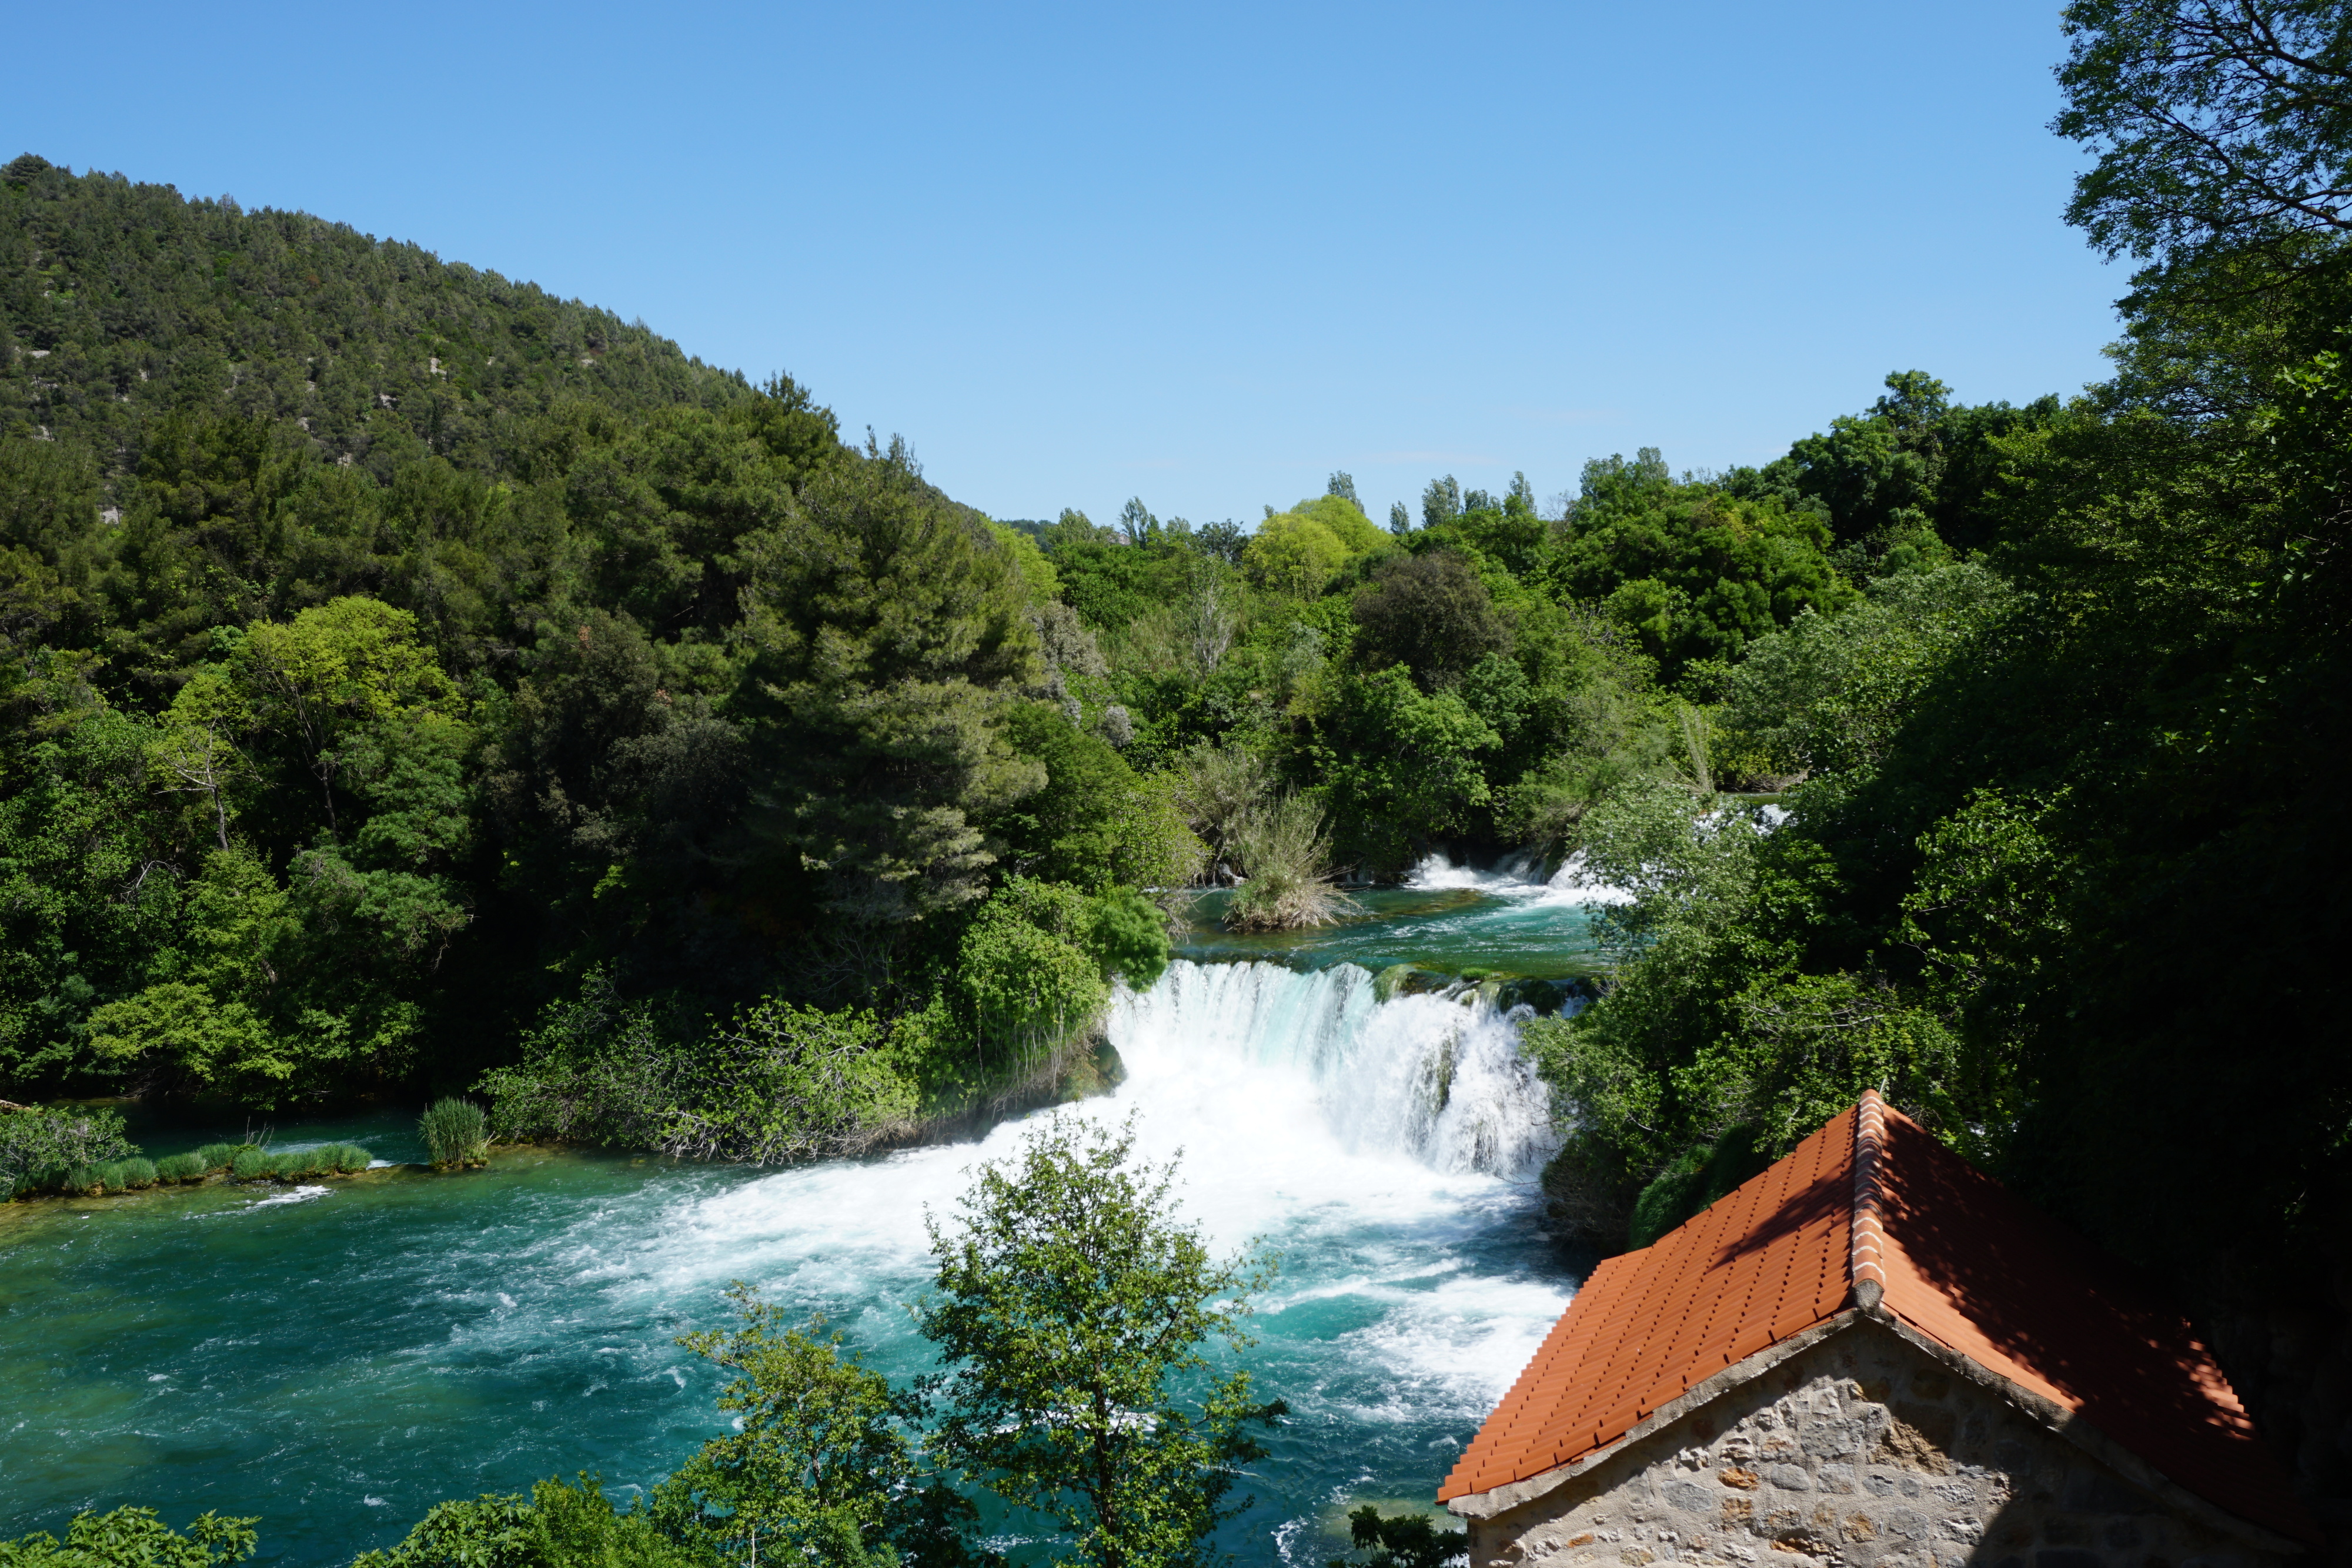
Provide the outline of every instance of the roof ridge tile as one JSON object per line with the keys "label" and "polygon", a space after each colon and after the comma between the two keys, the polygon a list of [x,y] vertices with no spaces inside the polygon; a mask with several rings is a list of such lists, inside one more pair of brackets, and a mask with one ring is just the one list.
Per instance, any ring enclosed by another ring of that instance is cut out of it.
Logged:
{"label": "roof ridge tile", "polygon": [[1885,1291],[1883,1176],[1886,1135],[1885,1109],[1875,1090],[1865,1090],[1853,1114],[1855,1122],[1853,1164],[1853,1179],[1849,1268],[1853,1301],[1866,1312],[1877,1308]]}

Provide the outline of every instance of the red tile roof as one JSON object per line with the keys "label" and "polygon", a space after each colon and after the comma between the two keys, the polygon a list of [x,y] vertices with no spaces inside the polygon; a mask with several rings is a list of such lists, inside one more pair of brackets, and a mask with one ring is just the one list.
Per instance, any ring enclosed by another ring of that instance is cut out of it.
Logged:
{"label": "red tile roof", "polygon": [[1884,1292],[1876,1309],[2082,1419],[2169,1479],[2229,1513],[2293,1539],[2320,1539],[2213,1360],[2183,1321],[2156,1305],[2113,1263],[1869,1094],[1770,1167],[1648,1248],[1605,1260],[1595,1270],[1440,1490],[1442,1501],[1530,1479],[1606,1447],[1693,1385]]}

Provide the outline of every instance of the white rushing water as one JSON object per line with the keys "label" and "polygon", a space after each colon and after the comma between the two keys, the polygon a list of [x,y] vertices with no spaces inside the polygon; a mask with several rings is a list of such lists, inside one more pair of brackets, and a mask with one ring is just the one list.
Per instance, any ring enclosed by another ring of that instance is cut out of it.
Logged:
{"label": "white rushing water", "polygon": [[[435,1502],[591,1469],[624,1500],[663,1476],[714,1429],[714,1375],[675,1344],[678,1332],[725,1322],[724,1283],[755,1281],[793,1317],[821,1312],[868,1363],[900,1383],[935,1364],[906,1312],[932,1279],[925,1213],[950,1219],[977,1163],[1013,1155],[1028,1128],[1017,1122],[972,1143],[771,1172],[566,1155],[512,1159],[465,1178],[303,1187],[258,1200],[226,1188],[69,1216],[4,1255],[6,1288],[47,1314],[0,1377],[25,1441],[0,1448],[0,1535],[48,1527],[100,1495],[153,1503],[176,1521],[226,1500],[268,1518],[264,1538],[295,1568],[332,1568],[365,1547],[392,1545]],[[1119,998],[1109,1028],[1129,1074],[1114,1092],[1057,1113],[1134,1129],[1141,1156],[1180,1163],[1176,1200],[1222,1252],[1260,1244],[1280,1258],[1245,1356],[1258,1390],[1293,1411],[1241,1490],[1259,1500],[1221,1539],[1244,1562],[1315,1568],[1345,1548],[1348,1505],[1423,1506],[1567,1302],[1573,1279],[1548,1239],[1534,1179],[1551,1145],[1545,1089],[1517,1055],[1517,1024],[1469,993],[1380,999],[1365,969],[1176,963],[1148,994]]]}
{"label": "white rushing water", "polygon": [[[1553,1147],[1546,1089],[1518,1055],[1517,1022],[1473,998],[1413,996],[1377,1001],[1371,976],[1351,965],[1307,975],[1269,964],[1199,965],[1178,961],[1149,993],[1118,999],[1108,1027],[1129,1074],[1115,1092],[1060,1112],[1112,1125],[1131,1120],[1143,1158],[1181,1161],[1180,1204],[1223,1250],[1259,1241],[1281,1256],[1280,1278],[1260,1306],[1259,1384],[1297,1413],[1260,1479],[1256,1531],[1318,1521],[1339,1500],[1384,1483],[1423,1497],[1566,1306],[1570,1284],[1543,1241],[1534,1179]],[[757,1279],[788,1301],[826,1311],[887,1367],[909,1370],[924,1351],[907,1328],[905,1308],[929,1280],[924,1213],[950,1217],[976,1162],[1012,1155],[1025,1129],[1015,1122],[971,1145],[795,1169],[682,1202],[609,1262],[615,1296],[699,1297],[728,1277]],[[1302,1563],[1323,1549],[1294,1529],[1278,1539],[1297,1538]]]}
{"label": "white rushing water", "polygon": [[1633,893],[1601,881],[1588,869],[1583,850],[1571,853],[1548,879],[1542,873],[1542,861],[1531,853],[1517,856],[1492,869],[1482,869],[1433,853],[1424,858],[1407,877],[1406,885],[1417,889],[1438,890],[1463,889],[1524,902],[1532,908],[1631,904]]}
{"label": "white rushing water", "polygon": [[[1181,1156],[1183,1207],[1226,1248],[1259,1236],[1330,1239],[1349,1229],[1479,1228],[1499,1215],[1532,1213],[1534,1178],[1553,1147],[1547,1090],[1518,1053],[1517,1023],[1475,999],[1412,995],[1377,1001],[1370,975],[1351,965],[1304,975],[1273,964],[1199,965],[1177,960],[1149,993],[1120,995],[1108,1028],[1128,1074],[1114,1092],[1060,1112],[1106,1124],[1133,1120],[1140,1156],[1159,1163]],[[835,1162],[785,1171],[692,1203],[657,1249],[673,1253],[656,1276],[669,1287],[758,1268],[781,1269],[814,1296],[856,1295],[856,1279],[911,1287],[928,1270],[923,1213],[948,1214],[977,1162],[1009,1156],[1025,1133],[1018,1121],[996,1128],[982,1143],[916,1150],[877,1162]],[[1565,1298],[1549,1290],[1536,1301],[1498,1302],[1496,1331],[1528,1352]],[[1486,1383],[1517,1374],[1515,1349],[1486,1365]]]}

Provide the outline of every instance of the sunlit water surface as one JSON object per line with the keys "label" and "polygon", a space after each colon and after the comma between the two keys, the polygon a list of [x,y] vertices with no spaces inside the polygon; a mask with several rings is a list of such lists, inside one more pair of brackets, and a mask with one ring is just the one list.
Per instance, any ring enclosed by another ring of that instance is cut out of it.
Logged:
{"label": "sunlit water surface", "polygon": [[[144,1501],[177,1524],[204,1509],[261,1516],[265,1561],[330,1565],[396,1540],[432,1502],[585,1469],[623,1496],[660,1478],[719,1427],[711,1377],[673,1338],[724,1318],[720,1289],[735,1277],[759,1281],[797,1310],[824,1312],[875,1366],[903,1378],[930,1364],[906,1313],[929,1278],[923,1216],[950,1211],[975,1162],[1009,1154],[1023,1132],[1016,1124],[972,1144],[771,1173],[530,1150],[499,1153],[488,1173],[436,1176],[404,1169],[294,1189],[236,1186],[0,1207],[0,1533],[61,1528],[74,1509]],[[1545,1092],[1517,1054],[1517,1017],[1431,994],[1378,1001],[1367,967],[1328,958],[1304,964],[1179,962],[1150,994],[1121,998],[1111,1025],[1129,1078],[1073,1113],[1134,1123],[1151,1158],[1181,1156],[1182,1205],[1227,1249],[1261,1239],[1281,1260],[1246,1364],[1293,1412],[1245,1487],[1259,1500],[1224,1533],[1241,1562],[1318,1565],[1344,1541],[1343,1506],[1363,1500],[1424,1501],[1567,1301],[1575,1277],[1542,1230],[1532,1179],[1552,1145]],[[1561,946],[1586,941],[1584,904],[1533,883],[1514,888],[1424,886],[1408,896],[1454,898],[1430,924],[1486,914],[1523,935],[1543,907]],[[280,1144],[350,1136],[391,1160],[416,1157],[412,1131],[390,1118],[278,1129]],[[1396,961],[1427,958],[1400,915]],[[197,1141],[152,1137],[151,1154]]]}

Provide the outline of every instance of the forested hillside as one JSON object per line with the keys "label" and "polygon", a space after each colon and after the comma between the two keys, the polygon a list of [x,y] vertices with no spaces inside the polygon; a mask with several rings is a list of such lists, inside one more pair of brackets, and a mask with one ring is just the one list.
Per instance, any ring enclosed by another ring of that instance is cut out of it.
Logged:
{"label": "forested hillside", "polygon": [[[8,723],[0,851],[9,888],[0,998],[0,1075],[18,1094],[118,1089],[269,1108],[474,1081],[555,1000],[575,1033],[599,997],[656,1009],[673,1045],[762,997],[927,1016],[939,1051],[1035,1028],[938,986],[999,865],[979,826],[1037,793],[1045,768],[1011,743],[1013,711],[1048,679],[1034,559],[921,481],[904,448],[845,448],[830,414],[783,377],[755,389],[608,315],[297,214],[247,213],[25,156],[0,181],[0,615]],[[1007,914],[1014,945],[1097,986],[1126,906],[1043,896],[1052,934]]]}

